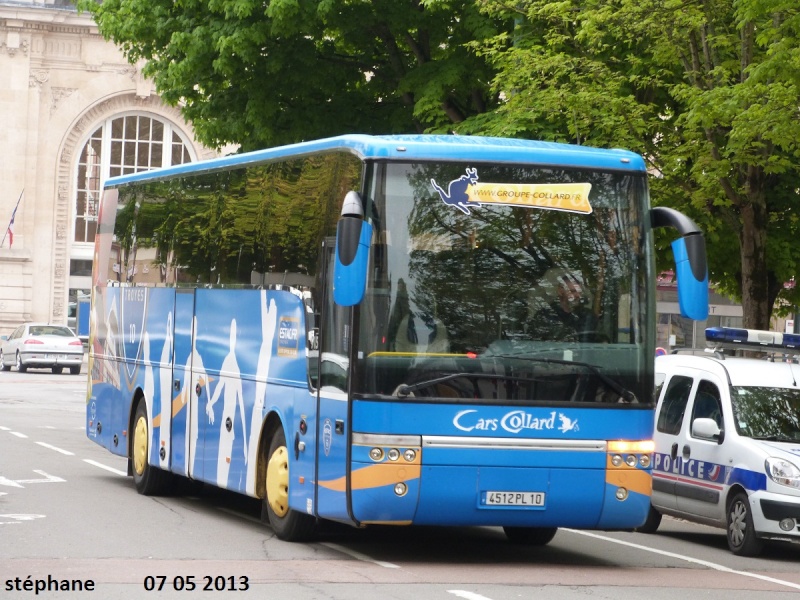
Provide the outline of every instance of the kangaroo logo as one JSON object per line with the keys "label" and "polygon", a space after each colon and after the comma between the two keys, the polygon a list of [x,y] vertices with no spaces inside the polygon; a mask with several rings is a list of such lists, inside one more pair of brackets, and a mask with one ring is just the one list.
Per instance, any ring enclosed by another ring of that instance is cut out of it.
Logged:
{"label": "kangaroo logo", "polygon": [[564,415],[559,413],[559,418],[561,422],[559,429],[562,433],[566,433],[572,431],[579,431],[577,419],[573,420],[568,417]]}
{"label": "kangaroo logo", "polygon": [[431,179],[431,184],[438,193],[442,201],[446,204],[457,208],[467,215],[471,214],[469,206],[479,206],[480,203],[469,201],[468,187],[475,184],[478,181],[477,168],[466,168],[466,174],[455,180],[449,182],[447,191],[437,184],[435,180]]}

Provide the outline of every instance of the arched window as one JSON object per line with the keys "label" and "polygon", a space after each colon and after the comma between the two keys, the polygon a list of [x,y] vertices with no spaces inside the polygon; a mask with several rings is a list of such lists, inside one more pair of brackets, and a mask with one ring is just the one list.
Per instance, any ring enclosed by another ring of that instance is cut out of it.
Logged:
{"label": "arched window", "polygon": [[97,220],[102,184],[109,177],[186,163],[197,160],[190,145],[182,132],[170,122],[143,112],[130,112],[109,118],[93,131],[81,150],[77,167],[76,187],[74,193],[74,225],[70,252],[67,324],[82,336],[88,336],[88,320],[81,310],[81,299],[87,299],[90,291],[93,248],[97,227]]}
{"label": "arched window", "polygon": [[190,162],[194,160],[182,133],[168,122],[146,114],[129,114],[109,118],[91,134],[80,154],[76,184],[76,205],[73,242],[93,244],[96,232],[96,221],[102,182],[110,177]]}

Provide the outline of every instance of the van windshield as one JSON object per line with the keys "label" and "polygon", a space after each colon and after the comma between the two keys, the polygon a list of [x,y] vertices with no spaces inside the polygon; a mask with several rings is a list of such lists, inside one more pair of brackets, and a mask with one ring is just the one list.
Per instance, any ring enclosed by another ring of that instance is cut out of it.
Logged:
{"label": "van windshield", "polygon": [[737,431],[740,435],[754,438],[793,442],[800,442],[800,389],[761,387],[732,387],[732,405]]}

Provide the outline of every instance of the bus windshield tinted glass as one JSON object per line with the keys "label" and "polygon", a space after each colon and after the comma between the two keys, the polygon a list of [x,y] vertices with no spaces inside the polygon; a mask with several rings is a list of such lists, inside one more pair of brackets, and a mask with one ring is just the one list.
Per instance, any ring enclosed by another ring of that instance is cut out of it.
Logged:
{"label": "bus windshield tinted glass", "polygon": [[800,442],[800,390],[781,388],[759,387],[733,387],[732,392],[732,406],[737,430],[739,434],[754,438],[777,441]]}
{"label": "bus windshield tinted glass", "polygon": [[466,167],[462,164],[376,165],[368,195],[368,215],[374,226],[369,289],[361,311],[359,354],[363,358],[358,387],[363,394],[409,397],[475,398],[486,400],[651,403],[653,331],[648,323],[654,308],[650,254],[645,225],[647,198],[644,178],[634,174],[502,165]]}

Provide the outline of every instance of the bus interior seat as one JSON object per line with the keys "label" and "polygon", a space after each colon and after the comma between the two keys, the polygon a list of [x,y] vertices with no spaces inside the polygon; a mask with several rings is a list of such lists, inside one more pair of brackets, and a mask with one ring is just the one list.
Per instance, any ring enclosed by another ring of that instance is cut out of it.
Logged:
{"label": "bus interior seat", "polygon": [[449,353],[449,342],[446,327],[442,321],[429,315],[418,315],[410,314],[401,319],[397,332],[397,337],[395,343],[395,351],[400,352],[435,353]]}

